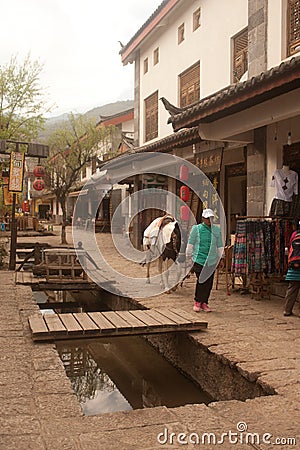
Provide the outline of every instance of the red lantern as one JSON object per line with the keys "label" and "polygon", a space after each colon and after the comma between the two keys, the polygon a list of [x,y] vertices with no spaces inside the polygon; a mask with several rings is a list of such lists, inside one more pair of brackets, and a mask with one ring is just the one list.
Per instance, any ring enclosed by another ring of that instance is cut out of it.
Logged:
{"label": "red lantern", "polygon": [[22,202],[22,211],[25,212],[29,212],[30,207],[29,206],[29,202],[26,200]]}
{"label": "red lantern", "polygon": [[37,165],[33,170],[33,172],[36,178],[42,178],[45,174],[45,170],[43,166],[39,165]]}
{"label": "red lantern", "polygon": [[185,165],[181,165],[180,170],[180,180],[185,181],[188,179],[189,173],[188,167]]}
{"label": "red lantern", "polygon": [[36,178],[33,183],[33,188],[38,191],[40,191],[44,189],[45,187],[45,183],[42,178]]}
{"label": "red lantern", "polygon": [[183,205],[182,207],[181,205],[180,212],[181,220],[184,221],[188,221],[190,216],[190,209],[187,205]]}
{"label": "red lantern", "polygon": [[188,202],[188,201],[190,197],[190,191],[189,187],[185,186],[181,186],[180,191],[180,197],[184,202]]}

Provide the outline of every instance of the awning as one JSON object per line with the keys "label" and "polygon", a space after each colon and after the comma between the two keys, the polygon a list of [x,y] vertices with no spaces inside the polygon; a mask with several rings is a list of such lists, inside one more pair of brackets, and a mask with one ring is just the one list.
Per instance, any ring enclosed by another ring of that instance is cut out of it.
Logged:
{"label": "awning", "polygon": [[85,195],[89,192],[88,191],[87,189],[80,189],[82,190],[74,191],[69,193],[68,197],[76,197],[80,195]]}

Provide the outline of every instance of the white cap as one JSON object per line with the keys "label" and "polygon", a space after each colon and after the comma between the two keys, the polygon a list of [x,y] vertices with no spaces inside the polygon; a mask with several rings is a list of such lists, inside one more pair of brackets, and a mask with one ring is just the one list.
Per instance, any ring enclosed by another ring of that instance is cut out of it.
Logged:
{"label": "white cap", "polygon": [[214,217],[214,214],[212,210],[210,209],[204,209],[202,213],[202,217],[207,218]]}

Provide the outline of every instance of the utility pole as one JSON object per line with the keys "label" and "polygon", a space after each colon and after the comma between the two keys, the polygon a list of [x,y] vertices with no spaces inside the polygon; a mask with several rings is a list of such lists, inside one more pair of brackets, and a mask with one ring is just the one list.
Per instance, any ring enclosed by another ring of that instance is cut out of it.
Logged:
{"label": "utility pole", "polygon": [[[16,196],[17,196],[16,192],[13,192],[12,212],[11,221],[11,232],[10,251],[9,270],[15,270],[16,262],[16,255],[17,235],[17,221],[15,213],[16,203]],[[16,143],[16,152],[19,152],[19,143]]]}

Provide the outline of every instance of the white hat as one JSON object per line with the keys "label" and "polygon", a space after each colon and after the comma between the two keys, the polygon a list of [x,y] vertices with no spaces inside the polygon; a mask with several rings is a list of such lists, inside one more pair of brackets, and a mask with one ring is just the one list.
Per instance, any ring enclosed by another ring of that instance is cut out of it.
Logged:
{"label": "white hat", "polygon": [[210,209],[204,209],[202,213],[202,217],[207,218],[214,217],[214,214],[212,210]]}

